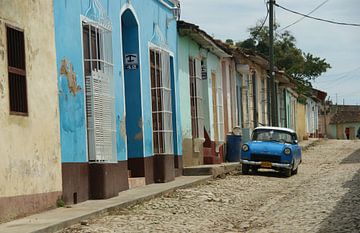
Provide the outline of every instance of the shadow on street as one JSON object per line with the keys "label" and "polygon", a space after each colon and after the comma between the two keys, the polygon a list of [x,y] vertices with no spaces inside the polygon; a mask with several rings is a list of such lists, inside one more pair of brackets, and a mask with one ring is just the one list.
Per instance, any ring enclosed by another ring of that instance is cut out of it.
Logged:
{"label": "shadow on street", "polygon": [[260,170],[256,172],[250,172],[250,173],[246,175],[249,176],[262,176],[267,177],[282,178],[282,179],[287,178],[284,175],[277,171],[273,170]]}
{"label": "shadow on street", "polygon": [[[337,204],[334,210],[322,223],[320,228],[319,233],[338,232],[360,232],[360,171],[359,169],[351,180],[345,183],[343,187],[349,189],[349,190],[342,198]],[[342,161],[341,164],[360,163],[360,150],[357,150]]]}

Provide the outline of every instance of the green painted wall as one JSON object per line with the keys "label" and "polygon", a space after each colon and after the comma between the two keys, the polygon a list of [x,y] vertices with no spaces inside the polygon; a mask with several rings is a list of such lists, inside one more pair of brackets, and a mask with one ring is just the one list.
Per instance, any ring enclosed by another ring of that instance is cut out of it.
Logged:
{"label": "green painted wall", "polygon": [[220,61],[219,57],[208,51],[204,49],[198,44],[190,38],[186,36],[179,36],[178,43],[178,75],[179,79],[181,119],[182,127],[182,134],[183,138],[191,138],[192,136],[191,126],[190,97],[189,64],[189,57],[198,58],[205,58],[207,66],[207,79],[203,81],[203,97],[204,125],[212,140],[214,139],[213,130],[214,132],[213,116],[211,80],[211,75],[213,71],[216,75],[217,79],[221,79],[221,70]]}

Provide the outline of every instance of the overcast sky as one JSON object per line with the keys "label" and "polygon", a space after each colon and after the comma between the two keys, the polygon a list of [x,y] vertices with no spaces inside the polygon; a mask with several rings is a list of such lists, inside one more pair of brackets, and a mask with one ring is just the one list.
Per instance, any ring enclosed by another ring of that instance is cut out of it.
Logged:
{"label": "overcast sky", "polygon": [[[345,100],[345,104],[360,104],[360,27],[344,26],[337,25],[321,22],[306,18],[294,25],[288,28],[297,39],[297,46],[305,52],[308,52],[325,59],[333,68],[319,78],[313,83],[314,87],[326,91],[334,103],[337,95],[339,104]],[[264,0],[181,0],[181,19],[198,25],[209,34],[217,38],[224,39],[230,38],[235,41],[247,39],[249,35],[248,28],[254,26],[258,20],[264,19],[266,15],[266,6]],[[325,4],[312,14],[311,16],[335,21],[360,24],[360,0],[328,0]],[[308,13],[326,0],[276,0],[278,4],[295,11],[303,13]],[[280,24],[280,30],[302,17],[294,14],[275,7],[276,22]]]}

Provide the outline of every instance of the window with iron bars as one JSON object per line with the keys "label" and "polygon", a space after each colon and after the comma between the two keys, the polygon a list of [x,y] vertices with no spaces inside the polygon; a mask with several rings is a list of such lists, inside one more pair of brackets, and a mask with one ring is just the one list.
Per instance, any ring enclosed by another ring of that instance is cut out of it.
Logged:
{"label": "window with iron bars", "polygon": [[7,44],[8,71],[9,91],[10,114],[15,115],[20,115],[27,116],[28,114],[27,86],[26,83],[26,72],[25,51],[24,32],[15,29],[11,27],[7,26],[6,28]]}
{"label": "window with iron bars", "polygon": [[190,91],[191,111],[192,133],[192,138],[204,138],[204,121],[202,105],[203,101],[202,94],[202,89],[201,66],[201,61],[198,59],[189,58],[189,67]]}
{"label": "window with iron bars", "polygon": [[153,150],[155,154],[173,154],[173,136],[172,113],[171,88],[171,72],[173,72],[170,68],[170,56],[168,52],[162,50],[156,49],[150,49],[150,69],[151,87],[152,109],[153,135]]}
{"label": "window with iron bars", "polygon": [[265,79],[262,78],[261,81],[261,86],[262,84],[261,91],[261,103],[262,103],[261,107],[262,115],[262,124],[266,124],[266,103],[267,105],[266,96],[266,92]]}
{"label": "window with iron bars", "polygon": [[112,40],[110,31],[91,21],[92,22],[83,22],[83,46],[84,60],[85,82],[86,106],[88,145],[88,154],[90,162],[116,162],[116,134],[114,104],[114,95],[112,53]]}
{"label": "window with iron bars", "polygon": [[224,140],[224,129],[223,100],[223,91],[222,80],[221,78],[217,78],[215,73],[213,73],[213,77],[212,82],[215,82],[211,85],[213,85],[213,97],[217,101],[213,101],[214,106],[213,106],[215,109],[214,114],[215,112],[216,116],[214,116],[214,124],[216,124],[217,132],[217,138],[214,139],[221,142],[225,141]]}

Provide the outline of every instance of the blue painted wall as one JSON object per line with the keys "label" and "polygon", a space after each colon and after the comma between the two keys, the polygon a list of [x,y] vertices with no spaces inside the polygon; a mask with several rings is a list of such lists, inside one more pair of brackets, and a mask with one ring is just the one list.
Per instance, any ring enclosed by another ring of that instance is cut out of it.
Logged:
{"label": "blue painted wall", "polygon": [[[177,35],[176,22],[171,11],[156,0],[132,0],[129,6],[126,0],[115,1],[105,0],[99,0],[112,22],[112,41],[114,72],[115,106],[117,138],[117,154],[118,160],[127,160],[126,136],[122,134],[125,117],[125,109],[122,48],[121,31],[121,14],[128,8],[132,10],[138,21],[140,34],[140,41],[141,87],[141,97],[143,120],[143,142],[144,148],[141,156],[153,156],[152,141],[152,129],[149,56],[149,41],[159,46],[163,46],[154,30],[156,24],[167,43],[166,49],[173,53],[175,70],[177,69]],[[70,1],[66,0],[55,0],[54,5],[56,52],[58,74],[60,110],[61,143],[62,153],[62,162],[87,162],[87,147],[84,86],[84,81],[82,47],[81,15],[84,15],[89,6],[89,0]],[[76,82],[80,89],[75,96],[70,92],[66,78],[59,74],[63,58],[72,64],[74,73],[76,73]],[[174,129],[175,141],[175,154],[181,155],[182,151],[179,100],[179,95],[175,94],[174,99]],[[178,79],[176,71],[173,78],[175,92],[178,93]],[[128,135],[136,134],[129,129]]]}
{"label": "blue painted wall", "polygon": [[[126,126],[127,138],[128,158],[143,157],[143,138],[142,113],[141,90],[140,70],[141,64],[140,62],[137,69],[124,69],[125,90],[126,110]],[[135,54],[139,57],[139,40],[138,33],[139,35],[138,26],[134,14],[128,9],[123,13],[121,17],[122,23],[122,35],[123,55],[123,59],[125,59],[126,54]]]}

